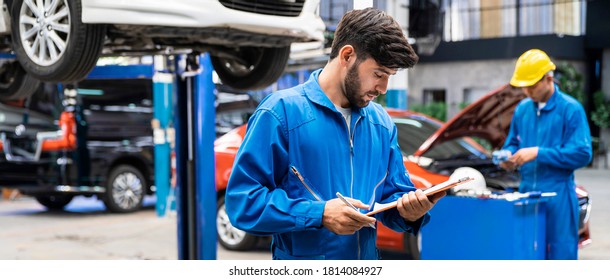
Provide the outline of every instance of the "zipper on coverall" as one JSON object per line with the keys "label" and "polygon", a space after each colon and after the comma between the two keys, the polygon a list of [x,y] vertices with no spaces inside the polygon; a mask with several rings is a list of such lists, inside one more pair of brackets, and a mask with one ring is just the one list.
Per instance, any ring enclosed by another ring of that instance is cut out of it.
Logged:
{"label": "zipper on coverall", "polygon": [[304,178],[296,168],[295,166],[290,166],[292,172],[294,173],[304,186],[317,201],[322,201],[320,197],[313,191],[310,186],[306,183]]}
{"label": "zipper on coverall", "polygon": [[[351,133],[348,125],[348,135],[350,135],[350,167],[351,173],[350,192],[350,197],[354,198],[353,197],[354,174],[353,162],[354,154],[353,138],[355,130],[355,128],[360,120],[362,118],[360,117],[359,116],[355,123]],[[360,231],[357,232],[358,254],[358,259],[361,259],[360,235]]]}
{"label": "zipper on coverall", "polygon": [[[353,165],[354,151],[353,139],[356,127],[361,118],[360,116],[357,118],[355,122],[353,127],[351,127],[351,132],[350,130],[350,126],[347,122],[347,119],[343,118],[343,115],[342,117],[345,121],[348,134],[349,141],[350,147],[350,169],[351,173],[350,192],[350,197],[354,197],[353,193],[354,177],[354,169]],[[360,231],[357,232],[358,254],[358,259],[361,259],[360,235]]]}

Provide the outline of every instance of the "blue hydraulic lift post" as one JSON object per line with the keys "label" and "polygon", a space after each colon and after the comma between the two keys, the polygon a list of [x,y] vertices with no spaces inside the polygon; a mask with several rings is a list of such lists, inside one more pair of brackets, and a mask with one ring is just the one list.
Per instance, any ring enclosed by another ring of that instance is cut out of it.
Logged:
{"label": "blue hydraulic lift post", "polygon": [[177,56],[175,61],[176,77],[177,75],[176,86],[174,93],[175,107],[174,114],[174,125],[176,134],[175,145],[176,167],[176,195],[177,227],[178,259],[184,260],[195,259],[195,256],[191,253],[195,251],[188,245],[192,243],[192,239],[189,234],[190,230],[188,226],[189,211],[189,205],[188,200],[190,191],[189,188],[190,182],[187,170],[189,158],[188,151],[189,138],[188,135],[188,116],[187,111],[189,102],[187,96],[191,92],[187,92],[187,83],[186,79],[191,79],[182,76],[186,71],[184,63],[186,57],[182,56]]}
{"label": "blue hydraulic lift post", "polygon": [[176,61],[176,71],[179,76],[175,93],[176,107],[175,114],[177,178],[176,200],[178,220],[178,258],[183,260],[206,259],[216,259],[216,227],[215,223],[216,209],[216,199],[213,143],[215,134],[214,84],[212,80],[212,67],[208,54],[201,56],[192,55],[179,57]]}
{"label": "blue hydraulic lift post", "polygon": [[195,92],[194,96],[195,106],[195,137],[196,141],[195,154],[196,193],[197,207],[196,211],[197,215],[197,227],[199,230],[197,236],[199,251],[198,258],[204,260],[212,260],[216,259],[217,238],[216,223],[216,213],[217,207],[215,175],[215,158],[214,151],[215,129],[215,96],[214,92],[215,88],[212,77],[213,70],[209,54],[200,55],[200,72],[195,78]]}
{"label": "blue hydraulic lift post", "polygon": [[157,196],[156,207],[157,216],[162,217],[172,208],[172,200],[173,196],[170,184],[170,171],[171,149],[169,135],[173,105],[172,100],[174,75],[165,72],[165,68],[157,64],[165,64],[158,60],[154,62],[156,70],[153,76],[153,111],[154,117],[153,124],[155,149],[154,147],[155,176],[156,198]]}

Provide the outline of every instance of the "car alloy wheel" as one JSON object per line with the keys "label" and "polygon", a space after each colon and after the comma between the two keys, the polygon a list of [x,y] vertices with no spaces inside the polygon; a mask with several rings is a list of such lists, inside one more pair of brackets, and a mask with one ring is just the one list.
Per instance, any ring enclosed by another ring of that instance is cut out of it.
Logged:
{"label": "car alloy wheel", "polygon": [[113,169],[109,176],[109,180],[107,185],[106,194],[104,201],[109,210],[113,212],[132,212],[139,209],[142,204],[145,192],[145,186],[146,186],[144,177],[140,171],[134,167],[129,165],[119,165]]}
{"label": "car alloy wheel", "polygon": [[123,173],[117,176],[112,185],[113,198],[122,209],[129,209],[133,208],[138,205],[141,199],[142,190],[143,188],[142,183],[138,177],[132,173]]}
{"label": "car alloy wheel", "polygon": [[106,24],[84,24],[81,19],[82,11],[81,0],[13,0],[10,11],[11,23],[11,35],[12,47],[17,59],[25,70],[34,77],[43,81],[68,83],[82,80],[94,67],[102,50],[106,33]]}
{"label": "car alloy wheel", "polygon": [[70,39],[70,35],[71,17],[67,0],[45,1],[39,1],[25,0],[19,12],[19,31],[21,43],[28,57],[35,63],[42,66],[48,66],[57,63],[66,51],[67,44]]}

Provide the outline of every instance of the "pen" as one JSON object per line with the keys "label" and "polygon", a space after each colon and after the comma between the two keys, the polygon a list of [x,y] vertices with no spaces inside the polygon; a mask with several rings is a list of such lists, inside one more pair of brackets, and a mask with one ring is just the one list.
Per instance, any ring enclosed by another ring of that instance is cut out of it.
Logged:
{"label": "pen", "polygon": [[[353,209],[359,212],[359,210],[341,195],[339,191],[338,193],[337,191],[336,196],[347,205],[351,207]],[[369,227],[376,229],[375,225],[372,223],[368,223]]]}

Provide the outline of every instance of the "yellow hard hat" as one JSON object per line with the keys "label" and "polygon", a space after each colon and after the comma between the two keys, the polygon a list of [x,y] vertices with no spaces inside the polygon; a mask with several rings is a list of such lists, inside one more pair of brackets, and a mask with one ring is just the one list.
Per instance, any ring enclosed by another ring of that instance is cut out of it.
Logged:
{"label": "yellow hard hat", "polygon": [[547,54],[541,50],[537,49],[531,49],[522,54],[517,61],[513,75],[510,81],[510,85],[517,87],[527,87],[533,85],[537,82],[548,72],[556,69],[556,67]]}

